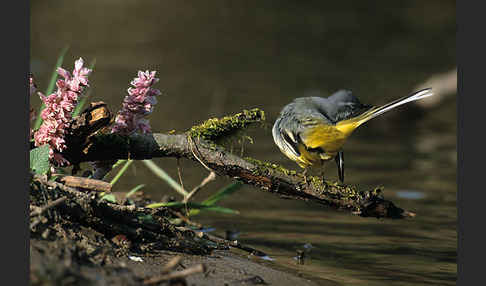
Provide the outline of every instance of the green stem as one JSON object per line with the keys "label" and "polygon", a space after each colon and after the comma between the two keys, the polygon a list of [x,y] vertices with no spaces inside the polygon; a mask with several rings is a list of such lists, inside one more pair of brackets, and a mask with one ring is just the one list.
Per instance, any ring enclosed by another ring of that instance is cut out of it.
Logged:
{"label": "green stem", "polygon": [[127,161],[117,174],[111,181],[110,184],[113,186],[119,179],[124,173],[127,169],[133,162],[133,160],[127,160]]}
{"label": "green stem", "polygon": [[180,184],[179,184],[174,180],[162,169],[150,160],[143,160],[142,162],[155,174],[159,177],[166,182],[175,190],[181,194],[185,197],[189,194],[188,192],[184,190]]}
{"label": "green stem", "polygon": [[[45,92],[45,96],[46,96],[50,95],[53,91],[57,78],[58,74],[57,73],[57,69],[62,65],[64,57],[69,48],[69,46],[65,46],[67,47],[64,47],[60,54],[56,63],[56,65],[50,79],[50,81],[47,88]],[[42,103],[37,114],[38,114],[37,118],[35,122],[33,130],[38,130],[43,121],[40,115],[42,110],[45,108],[45,105]]]}

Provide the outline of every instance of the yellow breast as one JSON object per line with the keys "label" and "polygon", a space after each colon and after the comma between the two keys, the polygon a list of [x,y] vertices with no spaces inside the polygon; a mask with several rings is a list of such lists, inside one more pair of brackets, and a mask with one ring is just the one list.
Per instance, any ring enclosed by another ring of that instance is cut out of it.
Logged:
{"label": "yellow breast", "polygon": [[310,165],[314,165],[316,163],[333,159],[341,149],[348,137],[357,126],[355,122],[343,122],[344,124],[331,125],[321,124],[311,128],[301,136],[304,146],[299,144],[299,151],[301,155],[298,164],[303,168]]}

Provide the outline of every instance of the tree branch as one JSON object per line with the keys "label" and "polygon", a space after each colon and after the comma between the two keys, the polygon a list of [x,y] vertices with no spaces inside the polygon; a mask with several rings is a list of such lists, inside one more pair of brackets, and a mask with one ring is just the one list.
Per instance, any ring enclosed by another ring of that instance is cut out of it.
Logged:
{"label": "tree branch", "polygon": [[[77,148],[72,148],[68,137],[67,141],[70,148],[63,154],[71,163],[124,159],[144,160],[159,157],[167,157],[186,158],[199,162],[219,175],[229,177],[282,197],[316,202],[336,209],[345,210],[364,217],[402,218],[415,216],[415,214],[397,207],[390,201],[383,199],[380,189],[368,191],[359,191],[353,186],[343,185],[333,182],[327,182],[318,177],[308,176],[306,184],[302,175],[294,171],[288,170],[278,165],[260,161],[250,158],[242,158],[229,152],[222,147],[214,143],[216,139],[230,135],[234,132],[253,123],[263,121],[265,116],[262,110],[255,109],[219,119],[211,119],[197,126],[182,134],[164,134],[156,133],[148,135],[134,134],[130,136],[126,136],[115,134],[103,134],[91,136],[85,145],[73,145]],[[80,142],[78,137],[75,142]]]}

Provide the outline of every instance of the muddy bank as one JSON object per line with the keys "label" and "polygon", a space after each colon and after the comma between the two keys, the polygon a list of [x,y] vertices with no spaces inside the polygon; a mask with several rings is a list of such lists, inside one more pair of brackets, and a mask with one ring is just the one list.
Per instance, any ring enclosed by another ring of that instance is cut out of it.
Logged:
{"label": "muddy bank", "polygon": [[230,250],[217,250],[209,255],[196,255],[184,254],[168,251],[155,251],[143,254],[135,253],[128,253],[120,254],[121,250],[108,241],[100,234],[85,228],[82,233],[91,235],[92,239],[84,238],[78,241],[73,241],[67,238],[45,239],[41,237],[32,237],[30,241],[31,285],[144,285],[144,280],[159,276],[164,266],[173,258],[177,256],[182,256],[181,263],[173,270],[182,271],[198,264],[203,264],[205,272],[190,275],[181,280],[175,280],[153,284],[151,285],[337,285],[333,282],[316,284],[307,279],[290,274],[280,270],[273,269],[270,263],[259,263]]}
{"label": "muddy bank", "polygon": [[[30,235],[30,275],[31,285],[198,285],[316,285],[315,282],[291,273],[273,268],[273,262],[265,261],[257,256],[259,252],[253,248],[239,246],[233,247],[230,241],[183,226],[177,226],[171,223],[173,211],[166,208],[155,210],[140,207],[148,199],[142,194],[128,205],[110,203],[99,198],[95,192],[85,192],[51,181],[36,178],[31,184],[30,201]],[[332,282],[318,285],[334,285]],[[174,263],[176,256],[180,259]]]}

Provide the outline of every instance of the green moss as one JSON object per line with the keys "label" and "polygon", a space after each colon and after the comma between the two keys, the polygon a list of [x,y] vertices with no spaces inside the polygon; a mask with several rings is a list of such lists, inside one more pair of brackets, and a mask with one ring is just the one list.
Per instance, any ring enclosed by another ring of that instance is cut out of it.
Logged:
{"label": "green moss", "polygon": [[[347,199],[354,200],[362,195],[356,188],[355,186],[343,186],[336,182],[325,181],[322,177],[318,176],[307,176],[306,178],[308,183],[315,189],[324,192],[335,195],[342,199]],[[279,172],[287,176],[299,176],[303,177],[302,173],[292,170],[287,169],[277,164],[265,162],[252,158],[246,156],[245,160],[251,163],[257,167],[253,170],[253,174],[265,176],[268,175],[268,170],[274,170]]]}
{"label": "green moss", "polygon": [[[193,138],[201,138],[210,141],[216,147],[217,145],[211,141],[225,136],[242,129],[255,122],[261,122],[265,120],[265,116],[263,110],[257,109],[245,110],[241,113],[217,119],[217,118],[210,119],[199,125],[192,127],[187,134]],[[376,188],[368,194],[358,191],[355,186],[343,185],[336,182],[325,181],[322,177],[316,176],[306,176],[307,181],[315,190],[319,190],[337,198],[343,200],[349,200],[350,203],[354,203],[365,196],[379,196],[381,192],[382,188]],[[252,172],[254,175],[267,176],[270,170],[276,171],[288,176],[298,176],[303,178],[302,173],[292,170],[287,169],[280,165],[262,161],[253,158],[247,157],[243,159],[257,167]]]}
{"label": "green moss", "polygon": [[382,196],[383,190],[384,190],[384,186],[379,186],[375,188],[370,192],[372,194],[370,195],[377,196]]}
{"label": "green moss", "polygon": [[312,186],[316,189],[324,190],[324,187],[328,185],[324,180],[322,177],[314,176],[307,176],[307,180],[310,184]]}
{"label": "green moss", "polygon": [[342,185],[337,182],[332,182],[323,180],[323,178],[316,176],[307,176],[307,181],[311,184],[314,189],[322,191],[335,196],[339,199],[344,200],[348,199],[351,201],[355,201],[363,196],[362,192],[358,191],[355,186],[347,185]]}
{"label": "green moss", "polygon": [[267,175],[269,169],[270,170],[274,170],[282,173],[286,175],[287,176],[294,176],[298,175],[298,171],[292,170],[287,169],[280,165],[272,163],[264,162],[250,157],[246,157],[245,160],[251,163],[257,167],[253,172],[256,175]]}
{"label": "green moss", "polygon": [[265,119],[264,111],[257,108],[249,110],[245,110],[242,112],[231,116],[227,116],[219,119],[215,118],[210,119],[199,125],[192,127],[188,132],[191,137],[196,138],[201,138],[207,140],[214,140],[218,138],[229,134],[235,131],[246,127],[252,123],[264,121]]}

